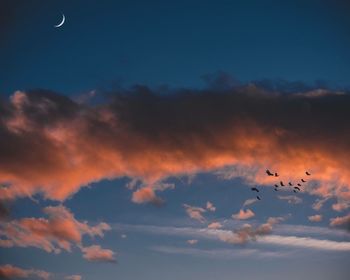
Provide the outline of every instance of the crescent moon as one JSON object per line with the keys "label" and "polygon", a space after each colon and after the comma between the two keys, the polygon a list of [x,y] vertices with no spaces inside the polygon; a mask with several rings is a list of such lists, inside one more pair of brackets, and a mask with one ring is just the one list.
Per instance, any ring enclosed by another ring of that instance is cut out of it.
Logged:
{"label": "crescent moon", "polygon": [[59,28],[60,27],[64,24],[65,20],[65,16],[66,15],[62,14],[62,21],[58,24],[53,26],[56,28]]}

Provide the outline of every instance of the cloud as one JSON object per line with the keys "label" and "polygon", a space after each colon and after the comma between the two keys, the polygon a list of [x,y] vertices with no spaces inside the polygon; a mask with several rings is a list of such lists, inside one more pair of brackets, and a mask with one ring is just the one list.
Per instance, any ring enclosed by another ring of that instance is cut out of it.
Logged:
{"label": "cloud", "polygon": [[338,227],[342,227],[346,229],[350,230],[350,214],[348,214],[348,215],[340,217],[338,217],[330,219],[330,225],[333,226]]}
{"label": "cloud", "polygon": [[82,276],[78,275],[69,275],[71,276],[66,276],[65,279],[70,280],[81,280],[82,278]]}
{"label": "cloud", "polygon": [[[118,224],[115,228],[119,230],[122,228],[126,230],[139,232],[143,234],[162,235],[185,237],[194,239],[199,238],[213,240],[219,240],[233,244],[244,244],[251,241],[264,244],[287,247],[297,247],[307,249],[319,249],[331,251],[350,251],[350,242],[344,241],[338,241],[326,239],[330,237],[343,238],[349,238],[349,233],[341,230],[332,230],[328,228],[322,227],[294,225],[276,225],[276,222],[280,222],[286,219],[286,217],[273,217],[265,223],[261,225],[253,226],[246,223],[234,230],[213,229],[203,228],[179,227],[154,226],[148,225],[130,225]],[[274,230],[285,235],[271,234]],[[310,234],[318,237],[309,237]],[[293,235],[308,235],[306,236],[295,236]],[[321,239],[320,235],[325,237]],[[273,238],[266,238],[271,236]]]}
{"label": "cloud", "polygon": [[207,201],[206,205],[206,209],[209,211],[214,212],[216,211],[216,207],[209,201]]}
{"label": "cloud", "polygon": [[191,206],[186,204],[183,205],[186,211],[186,212],[190,218],[194,219],[203,223],[206,220],[202,214],[206,212],[206,210],[204,208]]}
{"label": "cloud", "polygon": [[253,227],[253,226],[249,224],[245,224],[240,228],[233,231],[219,231],[217,235],[219,239],[225,242],[235,244],[244,244],[250,241],[254,241],[260,236],[266,235],[271,233],[274,225],[279,223],[285,220],[285,217],[268,217],[267,222],[257,227]]}
{"label": "cloud", "polygon": [[116,262],[116,260],[114,256],[115,254],[112,250],[106,249],[101,248],[99,245],[91,245],[93,246],[85,247],[81,248],[81,249],[83,253],[83,257],[87,260],[93,262]]}
{"label": "cloud", "polygon": [[241,209],[237,214],[233,214],[232,217],[234,219],[235,219],[243,220],[251,218],[255,216],[254,212],[252,210],[248,209],[247,210]]}
{"label": "cloud", "polygon": [[306,237],[286,236],[272,235],[260,237],[259,241],[260,243],[276,245],[282,246],[295,247],[314,249],[322,250],[337,251],[350,251],[350,242],[343,242],[317,239]]}
{"label": "cloud", "polygon": [[313,216],[308,216],[308,219],[313,222],[318,222],[322,221],[322,215],[311,215]]}
{"label": "cloud", "polygon": [[294,195],[286,195],[284,196],[280,195],[279,194],[278,199],[283,200],[288,200],[286,201],[290,204],[300,204],[302,201],[302,199]]}
{"label": "cloud", "polygon": [[10,279],[27,278],[31,278],[47,280],[50,278],[51,274],[47,272],[42,270],[30,269],[24,269],[8,264],[4,265],[0,265],[0,278]]}
{"label": "cloud", "polygon": [[187,243],[191,245],[194,245],[198,243],[198,240],[194,239],[189,239],[191,240],[187,240]]}
{"label": "cloud", "polygon": [[258,201],[256,198],[251,198],[253,199],[248,199],[244,202],[242,207],[245,207],[253,204]]}
{"label": "cloud", "polygon": [[12,247],[16,246],[23,247],[36,247],[44,250],[48,252],[52,252],[59,253],[62,249],[66,251],[71,251],[71,247],[73,244],[80,245],[82,241],[82,237],[85,235],[92,237],[96,236],[103,237],[105,232],[111,229],[109,225],[105,223],[100,223],[95,226],[89,226],[87,222],[79,222],[69,210],[62,205],[54,207],[50,206],[43,209],[48,218],[24,218],[7,222],[0,222],[0,247]]}
{"label": "cloud", "polygon": [[156,193],[164,190],[153,187],[159,182],[173,176],[193,175],[199,172],[225,172],[226,178],[240,176],[250,184],[270,185],[274,179],[263,173],[266,167],[277,170],[284,181],[297,181],[308,169],[312,174],[304,188],[306,192],[323,197],[336,197],[349,202],[350,196],[349,186],[350,178],[349,164],[350,156],[348,146],[350,139],[349,112],[350,94],[338,94],[329,90],[325,94],[317,89],[288,90],[284,92],[257,83],[239,86],[219,87],[196,90],[187,89],[162,91],[139,86],[109,94],[105,102],[98,105],[81,104],[65,96],[44,90],[28,91],[17,91],[7,100],[0,101],[0,135],[2,140],[0,146],[0,181],[9,185],[0,189],[0,197],[5,200],[39,193],[50,199],[65,200],[84,186],[105,179],[112,179],[126,176],[140,181],[140,189],[133,196],[134,202],[155,201]]}
{"label": "cloud", "polygon": [[218,229],[222,228],[222,224],[219,222],[213,222],[209,224],[208,227],[210,229]]}
{"label": "cloud", "polygon": [[350,202],[348,201],[344,201],[342,202],[338,202],[332,205],[332,209],[336,211],[341,212],[349,208],[350,206]]}
{"label": "cloud", "polygon": [[318,199],[313,203],[312,208],[317,211],[320,211],[323,206],[325,202],[326,202],[331,198],[328,196],[322,199]]}
{"label": "cloud", "polygon": [[218,249],[214,248],[209,250],[207,249],[191,248],[187,248],[164,246],[156,246],[151,248],[151,250],[158,252],[169,254],[173,254],[188,255],[196,257],[203,257],[215,259],[230,259],[255,258],[259,259],[264,258],[279,258],[288,256],[291,253],[285,253],[281,252],[252,249]]}

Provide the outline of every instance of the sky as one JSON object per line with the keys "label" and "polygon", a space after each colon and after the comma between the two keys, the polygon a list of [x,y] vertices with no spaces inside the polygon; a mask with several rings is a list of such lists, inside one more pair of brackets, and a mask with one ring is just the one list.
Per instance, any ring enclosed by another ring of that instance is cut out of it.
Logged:
{"label": "sky", "polygon": [[[344,1],[31,1],[4,0],[0,5],[0,279],[66,279],[70,280],[119,279],[253,279],[288,279],[348,280],[350,272],[348,261],[350,254],[350,111],[350,35],[350,5]],[[60,23],[63,13],[66,21],[58,28],[54,26]]]}

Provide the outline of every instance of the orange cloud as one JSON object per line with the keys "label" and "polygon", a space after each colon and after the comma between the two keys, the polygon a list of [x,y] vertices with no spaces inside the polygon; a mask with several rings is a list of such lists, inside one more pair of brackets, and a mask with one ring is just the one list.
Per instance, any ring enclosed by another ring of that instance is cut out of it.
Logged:
{"label": "orange cloud", "polygon": [[219,222],[213,222],[209,224],[208,227],[210,229],[218,229],[222,228],[222,224]]}
{"label": "orange cloud", "polygon": [[[125,176],[140,180],[141,184],[131,199],[136,203],[159,201],[155,193],[167,189],[156,187],[158,183],[171,176],[190,175],[199,172],[215,172],[223,178],[243,177],[249,184],[273,185],[276,179],[265,174],[264,169],[269,168],[280,173],[279,180],[297,182],[302,178],[307,180],[301,190],[323,197],[336,197],[344,201],[350,201],[350,172],[348,168],[350,161],[348,145],[350,141],[349,111],[350,99],[348,94],[278,94],[252,85],[219,91],[209,90],[198,91],[184,90],[162,95],[143,86],[111,96],[111,102],[96,106],[77,103],[66,97],[45,91],[24,92],[18,91],[13,94],[9,102],[3,102],[0,117],[0,132],[2,140],[0,146],[0,181],[7,186],[0,188],[0,198],[9,199],[41,193],[47,198],[63,201],[82,187],[97,181]],[[311,172],[312,176],[306,176],[305,170]]]}
{"label": "orange cloud", "polygon": [[344,227],[350,230],[350,214],[348,214],[348,215],[340,217],[338,217],[330,219],[330,225],[333,226],[340,227]]}
{"label": "orange cloud", "polygon": [[45,271],[32,269],[24,269],[14,266],[7,264],[5,265],[1,265],[0,268],[0,278],[10,279],[27,278],[35,278],[39,279],[48,280],[49,279],[51,274]]}
{"label": "orange cloud", "polygon": [[92,237],[97,236],[103,237],[104,232],[111,229],[109,225],[105,223],[101,223],[95,226],[90,226],[85,222],[81,222],[77,221],[69,210],[63,206],[58,206],[54,207],[48,207],[44,208],[44,213],[48,215],[48,219],[42,218],[24,218],[7,222],[0,222],[0,247],[12,247],[16,246],[23,247],[36,247],[44,250],[48,252],[53,252],[58,253],[62,250],[71,251],[72,244],[81,244],[83,235],[88,235]]}
{"label": "orange cloud", "polygon": [[248,209],[247,210],[241,209],[237,214],[233,214],[232,217],[234,219],[235,219],[243,220],[251,218],[255,216],[254,212],[252,210]]}
{"label": "orange cloud", "polygon": [[102,248],[98,245],[91,245],[93,246],[85,247],[81,248],[83,253],[83,256],[86,260],[94,262],[116,262],[116,260],[114,256],[115,254],[114,252],[108,249],[104,249]]}
{"label": "orange cloud", "polygon": [[309,216],[308,219],[313,222],[318,222],[322,221],[322,215],[311,215],[313,216]]}
{"label": "orange cloud", "polygon": [[190,218],[194,219],[203,223],[206,220],[203,215],[206,211],[204,208],[191,206],[186,204],[183,205],[186,211],[186,212]]}

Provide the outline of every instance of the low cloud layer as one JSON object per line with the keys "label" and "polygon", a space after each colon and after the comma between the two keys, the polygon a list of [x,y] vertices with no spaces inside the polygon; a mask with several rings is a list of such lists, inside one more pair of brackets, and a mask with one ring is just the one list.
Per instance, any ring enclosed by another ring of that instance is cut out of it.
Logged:
{"label": "low cloud layer", "polygon": [[[4,184],[0,189],[0,198],[11,199],[21,196],[29,196],[39,193],[50,199],[64,200],[78,191],[81,187],[97,181],[127,176],[141,181],[132,198],[134,202],[141,203],[145,201],[158,202],[156,193],[165,189],[154,186],[171,176],[186,175],[223,170],[226,178],[243,177],[248,183],[273,184],[275,179],[263,173],[266,168],[277,171],[283,181],[299,181],[307,169],[312,174],[302,189],[308,192],[323,197],[337,197],[343,202],[349,201],[350,163],[349,145],[350,141],[350,94],[320,89],[282,93],[253,84],[240,87],[197,90],[152,90],[143,86],[110,94],[106,102],[95,106],[75,102],[67,97],[46,91],[15,92],[10,99],[0,102],[0,182]],[[241,168],[224,170],[228,165]],[[347,204],[342,203],[337,209],[343,209]]]}

